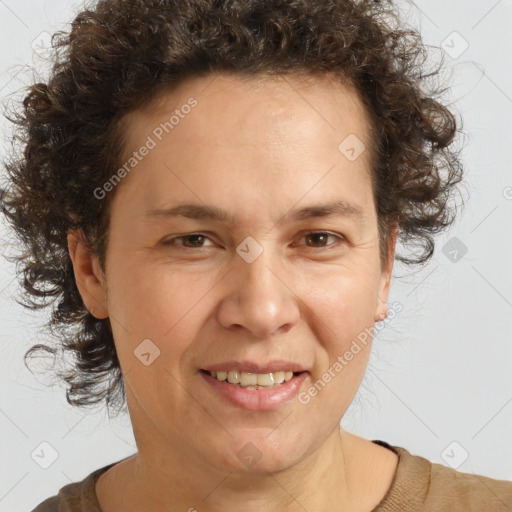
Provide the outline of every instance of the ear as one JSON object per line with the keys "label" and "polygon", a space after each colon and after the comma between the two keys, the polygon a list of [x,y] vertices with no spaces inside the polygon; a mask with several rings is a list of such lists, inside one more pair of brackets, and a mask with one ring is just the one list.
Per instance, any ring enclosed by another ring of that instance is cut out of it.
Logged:
{"label": "ear", "polygon": [[108,313],[106,297],[106,289],[105,278],[99,264],[98,258],[92,255],[86,243],[85,236],[81,230],[69,230],[67,237],[69,254],[73,265],[76,283],[83,301],[89,312],[98,319],[102,319],[108,317]]}
{"label": "ear", "polygon": [[390,228],[390,238],[388,250],[388,266],[382,270],[379,282],[378,295],[378,301],[374,317],[374,321],[376,322],[384,320],[387,316],[387,300],[389,293],[391,282],[395,253],[396,243],[398,231],[398,226],[394,223]]}

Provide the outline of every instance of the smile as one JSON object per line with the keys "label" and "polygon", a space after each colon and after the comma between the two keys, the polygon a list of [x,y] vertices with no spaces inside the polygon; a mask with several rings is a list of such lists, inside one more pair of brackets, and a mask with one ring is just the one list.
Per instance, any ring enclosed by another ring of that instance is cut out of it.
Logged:
{"label": "smile", "polygon": [[233,371],[210,371],[210,375],[220,381],[226,381],[232,384],[248,389],[272,388],[277,386],[292,379],[294,372],[290,371],[278,371],[259,374],[235,370]]}
{"label": "smile", "polygon": [[[201,370],[200,374],[214,393],[216,399],[237,407],[249,410],[270,410],[278,408],[293,399],[298,393],[305,380],[309,375],[307,371],[296,373],[290,371],[286,372],[280,371],[263,374],[255,374],[233,371],[225,372],[221,371],[213,372]],[[271,384],[260,385],[259,382],[272,382]],[[229,377],[233,380],[240,382],[230,382]]]}

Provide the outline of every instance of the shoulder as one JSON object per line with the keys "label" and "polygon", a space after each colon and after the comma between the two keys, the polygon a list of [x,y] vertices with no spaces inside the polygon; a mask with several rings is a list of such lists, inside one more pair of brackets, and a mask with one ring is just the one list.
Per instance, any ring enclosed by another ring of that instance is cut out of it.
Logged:
{"label": "shoulder", "polygon": [[450,506],[456,504],[460,509],[468,512],[488,510],[494,512],[509,511],[512,507],[512,482],[503,480],[495,479],[478,474],[461,472],[449,467],[436,463],[430,463],[430,487],[428,497],[428,503],[433,509]]}
{"label": "shoulder", "polygon": [[58,496],[54,496],[44,500],[43,502],[36,506],[37,507],[31,511],[33,512],[60,512],[59,501]]}
{"label": "shoulder", "polygon": [[59,490],[57,495],[47,498],[35,508],[32,512],[102,512],[97,504],[96,497],[94,493],[94,476],[96,472],[93,472],[83,480],[79,482],[69,484],[63,487]]}
{"label": "shoulder", "polygon": [[100,468],[87,475],[84,479],[78,482],[74,482],[66,485],[59,490],[57,495],[50,497],[46,499],[38,505],[30,512],[101,512],[95,490],[95,484],[99,477],[110,468],[121,461],[117,461],[106,466]]}
{"label": "shoulder", "polygon": [[399,462],[392,491],[388,497],[393,504],[403,496],[409,504],[410,509],[415,511],[458,512],[506,512],[512,510],[512,482],[488,477],[472,473],[465,473],[444,465],[432,462],[421,456],[412,454],[404,448],[390,445],[381,442],[399,455]]}
{"label": "shoulder", "polygon": [[[90,477],[90,475],[83,480],[83,481],[66,485],[59,490],[57,495],[55,495],[46,499],[35,508],[32,512],[75,512],[82,511],[82,500],[84,485]],[[90,509],[84,509],[88,511]]]}

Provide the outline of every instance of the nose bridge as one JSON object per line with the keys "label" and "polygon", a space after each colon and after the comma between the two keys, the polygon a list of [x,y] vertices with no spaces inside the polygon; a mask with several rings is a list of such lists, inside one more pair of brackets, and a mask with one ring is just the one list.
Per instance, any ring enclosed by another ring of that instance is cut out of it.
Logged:
{"label": "nose bridge", "polygon": [[279,306],[283,299],[283,284],[277,275],[281,267],[278,262],[278,258],[273,247],[274,243],[272,237],[266,241],[262,240],[258,241],[249,236],[245,241],[240,244],[237,251],[241,261],[237,262],[237,270],[240,274],[238,293],[240,300],[245,301],[248,306],[250,302],[259,303],[258,308],[270,308]]}
{"label": "nose bridge", "polygon": [[275,243],[272,237],[266,241],[258,241],[248,236],[237,248],[237,254],[234,260],[234,272],[230,274],[231,285],[220,310],[220,320],[225,327],[230,327],[236,324],[244,327],[252,332],[256,337],[265,337],[286,325],[295,323],[299,315],[294,295],[286,283],[287,279],[277,253],[273,248]]}
{"label": "nose bridge", "polygon": [[265,242],[258,242],[253,239],[240,244],[237,251],[242,261],[237,262],[240,269],[241,278],[240,285],[243,293],[251,298],[256,297],[263,297],[269,293],[268,299],[276,300],[275,293],[280,294],[279,285],[281,282],[276,275],[276,268],[279,268],[278,261],[271,241]]}

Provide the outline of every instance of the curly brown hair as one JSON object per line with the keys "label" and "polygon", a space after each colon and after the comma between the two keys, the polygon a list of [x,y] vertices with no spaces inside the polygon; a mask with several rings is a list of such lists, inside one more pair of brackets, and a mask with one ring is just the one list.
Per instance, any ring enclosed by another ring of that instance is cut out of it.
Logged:
{"label": "curly brown hair", "polygon": [[406,264],[424,264],[434,253],[433,235],[451,226],[458,208],[451,201],[463,174],[458,152],[452,148],[457,125],[454,115],[436,97],[446,89],[432,88],[430,79],[438,74],[440,67],[426,74],[422,66],[429,56],[418,32],[404,25],[391,1],[355,0],[130,0],[99,0],[76,15],[69,32],[58,32],[53,36],[54,62],[48,81],[31,84],[24,92],[24,99],[8,118],[14,125],[13,149],[4,163],[8,179],[2,209],[24,250],[14,257],[22,283],[24,307],[35,309],[53,306],[48,326],[56,345],[37,344],[28,350],[24,360],[35,351],[61,352],[75,357],[72,366],[58,376],[67,383],[66,399],[72,406],[83,407],[105,400],[107,405],[127,405],[124,384],[108,319],[97,319],[87,311],[77,288],[66,239],[70,229],[82,230],[90,248],[104,270],[109,224],[109,209],[114,193],[99,201],[94,192],[122,164],[123,136],[120,121],[123,115],[148,103],[162,88],[170,90],[188,78],[215,72],[239,73],[247,76],[304,73],[334,73],[351,81],[368,111],[375,155],[372,164],[372,176],[379,227],[382,261],[386,261],[391,225],[398,226],[398,241],[410,248],[410,254],[395,257]]}

